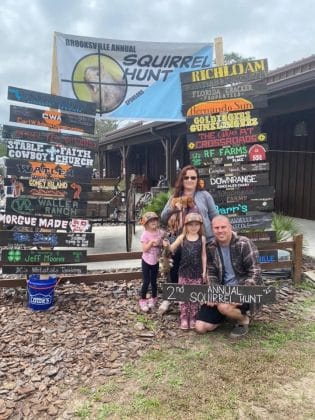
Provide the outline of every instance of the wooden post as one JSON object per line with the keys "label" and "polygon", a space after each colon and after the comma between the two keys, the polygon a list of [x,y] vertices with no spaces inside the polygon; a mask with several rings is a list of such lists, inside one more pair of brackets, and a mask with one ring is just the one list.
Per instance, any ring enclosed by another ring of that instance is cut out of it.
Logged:
{"label": "wooden post", "polygon": [[300,234],[294,236],[294,245],[293,266],[293,281],[295,285],[301,282],[302,266],[302,252],[303,240],[303,236],[304,235]]}
{"label": "wooden post", "polygon": [[223,66],[224,64],[223,44],[223,38],[221,37],[217,37],[214,39],[215,57],[215,65],[218,66]]}

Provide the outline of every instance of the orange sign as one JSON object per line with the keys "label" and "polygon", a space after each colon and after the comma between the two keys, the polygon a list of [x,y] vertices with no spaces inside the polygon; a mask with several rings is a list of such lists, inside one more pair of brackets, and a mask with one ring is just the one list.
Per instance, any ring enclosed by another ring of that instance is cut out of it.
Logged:
{"label": "orange sign", "polygon": [[241,98],[234,98],[232,99],[221,100],[209,101],[201,102],[189,108],[186,115],[189,116],[205,115],[236,111],[244,111],[249,110],[254,108],[253,103],[247,99]]}
{"label": "orange sign", "polygon": [[45,110],[42,115],[43,118],[45,122],[48,126],[54,127],[58,127],[61,123],[61,112],[54,110]]}

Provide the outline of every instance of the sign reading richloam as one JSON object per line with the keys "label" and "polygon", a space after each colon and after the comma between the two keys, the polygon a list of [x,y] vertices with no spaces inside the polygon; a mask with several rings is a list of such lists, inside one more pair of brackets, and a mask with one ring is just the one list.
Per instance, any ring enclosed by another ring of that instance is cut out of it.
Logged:
{"label": "sign reading richloam", "polygon": [[267,75],[268,67],[267,59],[260,59],[256,60],[249,60],[231,64],[188,72],[182,73],[180,75],[182,85],[204,82],[204,87],[213,87],[226,85],[232,83],[238,83],[247,82],[264,79]]}
{"label": "sign reading richloam", "polygon": [[203,149],[211,148],[215,147],[232,146],[237,146],[243,144],[247,144],[265,142],[267,139],[267,133],[261,133],[259,125],[254,127],[249,127],[237,129],[204,132],[189,134],[187,134],[187,146],[188,150]]}
{"label": "sign reading richloam", "polygon": [[78,100],[60,96],[43,93],[24,89],[15,87],[8,86],[8,99],[10,100],[47,107],[59,109],[64,111],[80,113],[91,115],[95,116],[96,112],[96,104],[91,102],[83,101]]}
{"label": "sign reading richloam", "polygon": [[235,163],[241,163],[262,161],[266,161],[266,153],[268,149],[268,145],[257,144],[251,145],[242,145],[234,147],[227,146],[221,148],[205,149],[190,152],[190,160],[192,164],[197,167],[204,166],[209,166],[214,164]]}
{"label": "sign reading richloam", "polygon": [[94,151],[98,149],[98,142],[92,139],[78,135],[73,135],[61,133],[45,130],[25,128],[14,126],[3,125],[2,137],[6,139],[15,139],[32,141],[36,141],[45,143],[60,144],[70,147],[77,147],[83,149],[94,150]]}
{"label": "sign reading richloam", "polygon": [[8,197],[6,199],[6,212],[9,213],[24,215],[45,216],[55,216],[65,218],[74,218],[86,216],[87,202],[85,202],[74,200],[70,200],[59,198],[46,198],[21,196],[16,198]]}
{"label": "sign reading richloam", "polygon": [[[23,250],[16,248],[11,249],[6,249],[2,250],[1,255],[2,255],[1,260],[4,263],[25,265],[23,264],[42,264],[40,263],[59,264],[80,263],[86,261],[87,251],[85,250]],[[38,234],[39,239],[43,233],[35,232],[34,231],[33,240],[34,242],[36,234]],[[47,239],[50,236],[46,234],[44,235]]]}
{"label": "sign reading richloam", "polygon": [[270,213],[261,213],[263,214],[251,215],[241,216],[229,217],[229,220],[234,230],[238,231],[242,229],[263,228],[269,228],[271,227],[272,219],[272,214]]}
{"label": "sign reading richloam", "polygon": [[86,233],[60,232],[52,233],[40,232],[10,231],[6,230],[1,232],[0,239],[0,246],[15,245],[37,246],[56,247],[61,247],[65,246],[70,247],[94,247],[95,237],[94,233]]}
{"label": "sign reading richloam", "polygon": [[92,167],[76,167],[66,164],[59,164],[48,162],[33,161],[29,160],[7,159],[5,163],[7,169],[6,174],[12,176],[17,176],[39,178],[55,180],[74,181],[78,182],[78,183],[90,181],[92,176]]}
{"label": "sign reading richloam", "polygon": [[15,159],[23,159],[47,162],[54,162],[58,164],[69,164],[75,166],[93,167],[94,161],[95,153],[89,150],[85,150],[74,147],[67,147],[37,142],[32,142],[25,140],[13,139],[15,140],[10,139],[6,141],[7,147],[7,157]]}
{"label": "sign reading richloam", "polygon": [[70,275],[87,274],[87,265],[80,265],[58,266],[53,266],[51,265],[47,266],[43,265],[31,266],[16,266],[10,265],[12,266],[2,266],[2,274],[15,274],[26,275],[37,274],[46,275],[44,274],[50,275],[61,274],[66,275]]}
{"label": "sign reading richloam", "polygon": [[77,114],[69,114],[55,110],[51,110],[47,109],[45,110],[15,106],[11,105],[10,108],[10,121],[22,124],[41,126],[53,129],[60,129],[73,131],[77,131],[90,134],[94,134],[95,124],[95,118]]}
{"label": "sign reading richloam", "polygon": [[257,162],[259,163],[237,164],[231,164],[215,165],[211,165],[207,167],[203,167],[198,169],[199,174],[201,177],[205,177],[209,175],[213,177],[219,175],[224,176],[222,175],[237,174],[245,173],[261,172],[265,172],[269,171],[270,167],[269,162]]}
{"label": "sign reading richloam", "polygon": [[276,302],[276,291],[275,287],[269,286],[234,286],[212,285],[180,285],[172,283],[163,283],[162,300],[203,303],[209,302],[224,303],[236,303],[241,304],[245,303],[252,304],[271,304]]}

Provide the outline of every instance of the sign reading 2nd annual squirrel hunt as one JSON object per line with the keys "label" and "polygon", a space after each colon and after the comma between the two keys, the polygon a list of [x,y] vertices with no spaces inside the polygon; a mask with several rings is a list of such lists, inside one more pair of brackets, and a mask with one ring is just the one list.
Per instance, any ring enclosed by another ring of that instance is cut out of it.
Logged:
{"label": "sign reading 2nd annual squirrel hunt", "polygon": [[241,304],[245,303],[252,304],[270,304],[276,302],[276,291],[275,287],[267,286],[237,286],[209,285],[182,285],[171,283],[165,283],[163,286],[162,298],[165,300],[188,302],[197,302],[204,303],[208,302],[223,303],[236,303]]}

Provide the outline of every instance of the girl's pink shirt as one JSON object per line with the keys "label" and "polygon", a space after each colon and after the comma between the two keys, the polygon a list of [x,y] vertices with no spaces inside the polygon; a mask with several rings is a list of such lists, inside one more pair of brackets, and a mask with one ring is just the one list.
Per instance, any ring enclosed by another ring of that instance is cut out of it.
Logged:
{"label": "girl's pink shirt", "polygon": [[[149,250],[142,253],[142,257],[145,262],[150,265],[154,265],[158,263],[160,254],[160,247],[158,246],[154,246],[149,249]],[[156,232],[152,232],[145,230],[142,234],[140,238],[140,242],[143,243],[147,243],[153,240],[160,242],[161,242],[162,237],[163,233],[159,228]]]}

